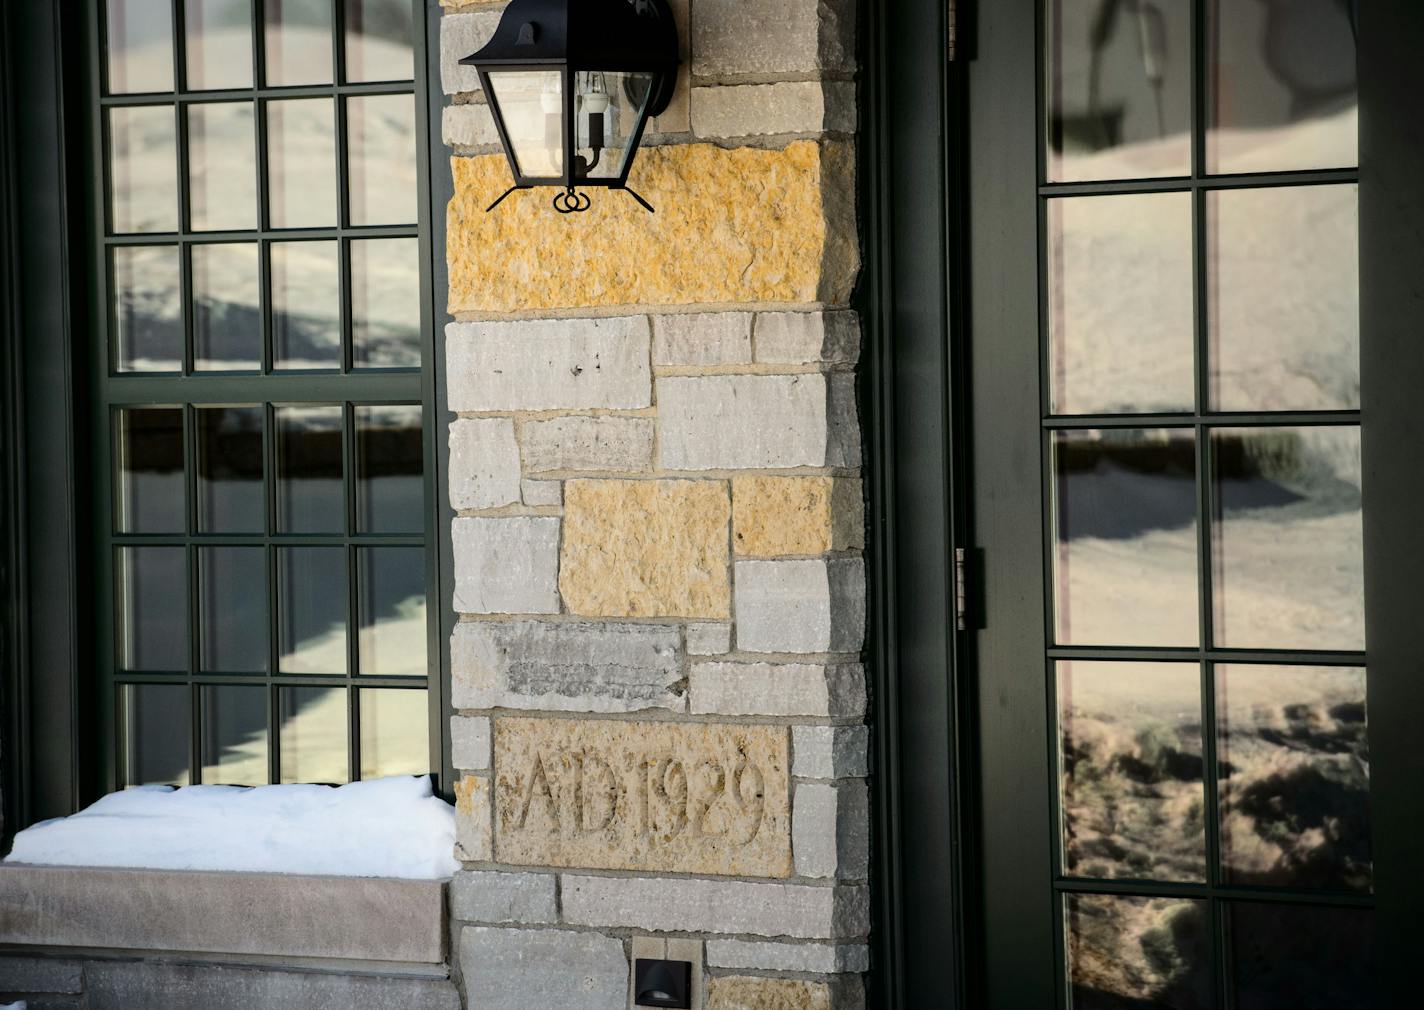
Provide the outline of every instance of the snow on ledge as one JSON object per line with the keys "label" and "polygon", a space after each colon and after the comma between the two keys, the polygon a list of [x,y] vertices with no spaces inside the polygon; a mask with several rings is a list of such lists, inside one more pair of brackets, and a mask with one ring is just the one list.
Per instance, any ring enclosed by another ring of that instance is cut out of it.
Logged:
{"label": "snow on ledge", "polygon": [[7,863],[47,865],[254,872],[418,879],[445,879],[455,873],[455,809],[434,794],[429,777],[382,778],[337,787],[314,785],[273,785],[251,788],[211,785],[182,787],[144,786],[109,795],[74,815],[42,822],[16,834]]}

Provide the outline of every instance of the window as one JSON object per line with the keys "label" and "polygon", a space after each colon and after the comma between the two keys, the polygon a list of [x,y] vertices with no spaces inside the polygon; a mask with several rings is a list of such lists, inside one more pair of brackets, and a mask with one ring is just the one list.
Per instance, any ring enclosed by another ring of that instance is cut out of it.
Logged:
{"label": "window", "polygon": [[426,418],[431,322],[421,101],[420,5],[407,0],[109,0],[98,13],[103,54],[95,100],[102,218],[97,231],[101,317],[94,332],[95,478],[95,584],[104,758],[109,784],[327,782],[426,772],[440,768],[439,696],[428,681],[437,650],[431,439]]}

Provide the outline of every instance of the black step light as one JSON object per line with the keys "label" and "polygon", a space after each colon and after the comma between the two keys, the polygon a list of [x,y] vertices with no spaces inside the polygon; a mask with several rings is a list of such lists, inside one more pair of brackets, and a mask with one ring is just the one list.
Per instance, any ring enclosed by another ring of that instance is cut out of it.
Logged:
{"label": "black step light", "polygon": [[635,962],[634,983],[634,1007],[679,1008],[686,1010],[691,1007],[691,962],[670,960],[637,958]]}
{"label": "black step light", "polygon": [[667,0],[511,0],[487,46],[459,62],[475,67],[511,168],[515,184],[486,209],[492,210],[515,190],[543,186],[561,187],[552,203],[561,214],[587,211],[591,198],[577,189],[597,186],[625,190],[651,213],[653,207],[625,184],[648,118],[665,111],[675,88],[679,58],[676,25]]}

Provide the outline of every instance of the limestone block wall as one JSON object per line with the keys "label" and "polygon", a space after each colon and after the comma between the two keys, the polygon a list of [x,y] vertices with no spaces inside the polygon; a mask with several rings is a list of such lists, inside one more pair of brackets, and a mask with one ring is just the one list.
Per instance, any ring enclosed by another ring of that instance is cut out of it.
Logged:
{"label": "limestone block wall", "polygon": [[867,693],[862,657],[866,599],[860,438],[854,384],[861,328],[848,303],[860,267],[854,195],[855,0],[675,0],[685,59],[677,99],[654,124],[629,181],[658,211],[651,216],[624,193],[592,191],[592,210],[565,218],[548,206],[552,190],[522,191],[485,213],[510,180],[475,74],[455,62],[489,37],[503,5],[447,2],[441,36],[445,136],[456,192],[447,210],[450,324],[445,335],[456,625],[450,644],[460,872],[451,887],[452,945],[467,1005],[481,1009],[611,1010],[629,1005],[632,959],[665,956],[694,962],[696,1008],[854,1010],[863,1006],[870,916]]}

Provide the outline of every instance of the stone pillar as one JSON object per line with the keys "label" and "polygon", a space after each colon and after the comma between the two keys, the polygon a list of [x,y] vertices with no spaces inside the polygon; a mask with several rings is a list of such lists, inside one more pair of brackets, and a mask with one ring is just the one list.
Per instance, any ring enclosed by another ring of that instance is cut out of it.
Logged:
{"label": "stone pillar", "polygon": [[867,695],[861,656],[865,619],[864,517],[854,379],[861,334],[848,302],[860,265],[854,201],[854,0],[673,0],[685,43],[680,93],[646,139],[629,182],[658,209],[651,216],[624,193],[593,191],[590,211],[563,217],[549,207],[550,189],[515,193],[492,214],[483,209],[509,182],[476,75],[454,62],[480,46],[498,20],[500,4],[448,5],[441,24],[445,143],[451,147],[455,195],[448,208],[449,311],[444,378],[448,392],[456,627],[451,644],[461,870],[451,889],[454,947],[469,1007],[613,1010],[629,1005],[631,959],[666,956],[694,962],[696,1008],[859,1010],[870,920]]}

